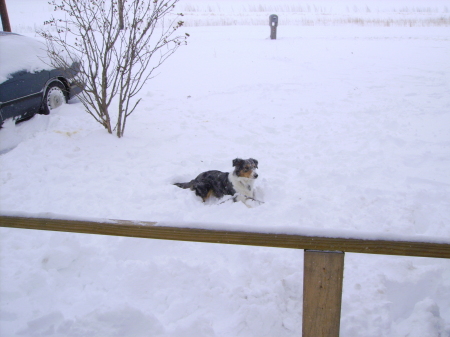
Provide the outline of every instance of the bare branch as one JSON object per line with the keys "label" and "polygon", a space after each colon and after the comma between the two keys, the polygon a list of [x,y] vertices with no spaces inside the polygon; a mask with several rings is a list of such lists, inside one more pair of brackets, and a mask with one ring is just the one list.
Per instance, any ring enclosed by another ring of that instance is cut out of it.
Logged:
{"label": "bare branch", "polygon": [[66,19],[60,20],[52,18],[44,23],[53,29],[37,32],[47,40],[48,53],[53,65],[63,69],[68,68],[75,62],[79,63],[80,70],[75,78],[75,82],[83,86],[84,90],[79,97],[86,110],[99,123],[112,133],[111,120],[116,117],[115,129],[118,137],[123,137],[127,117],[133,113],[141,100],[137,95],[158,67],[172,55],[187,38],[188,34],[181,36],[175,33],[182,25],[182,21],[177,21],[182,14],[177,14],[167,26],[164,19],[171,14],[178,0],[51,0],[50,4],[54,5],[55,10],[66,13]]}

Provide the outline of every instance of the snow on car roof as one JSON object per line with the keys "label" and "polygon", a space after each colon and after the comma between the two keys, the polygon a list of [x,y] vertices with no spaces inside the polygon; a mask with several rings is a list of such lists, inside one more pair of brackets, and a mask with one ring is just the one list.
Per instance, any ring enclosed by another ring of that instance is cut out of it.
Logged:
{"label": "snow on car roof", "polygon": [[18,71],[25,70],[31,72],[36,72],[42,70],[52,69],[52,67],[47,56],[45,44],[33,38],[11,33],[7,34],[2,32],[0,35],[0,83],[6,81],[10,76],[12,74]]}

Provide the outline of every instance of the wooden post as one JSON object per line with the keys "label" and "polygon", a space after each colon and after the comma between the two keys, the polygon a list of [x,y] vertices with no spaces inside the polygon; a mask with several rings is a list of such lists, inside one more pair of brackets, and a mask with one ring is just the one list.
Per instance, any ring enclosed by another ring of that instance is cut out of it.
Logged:
{"label": "wooden post", "polygon": [[304,255],[304,274],[303,297],[303,320],[302,337],[339,337],[342,292],[344,261],[344,253],[335,251],[319,251],[305,250]]}
{"label": "wooden post", "polygon": [[3,31],[7,32],[11,32],[11,28],[8,14],[5,0],[0,0],[0,14],[2,23]]}
{"label": "wooden post", "polygon": [[278,16],[274,14],[273,14],[269,16],[269,24],[271,28],[271,33],[270,38],[272,39],[276,39],[277,28],[278,24]]}

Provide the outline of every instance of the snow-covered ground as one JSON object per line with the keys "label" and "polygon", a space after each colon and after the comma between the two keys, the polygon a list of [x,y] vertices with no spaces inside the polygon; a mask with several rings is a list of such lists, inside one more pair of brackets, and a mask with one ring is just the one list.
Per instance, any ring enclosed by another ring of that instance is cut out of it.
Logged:
{"label": "snow-covered ground", "polygon": [[[323,2],[304,2],[311,10],[279,12],[278,40],[269,40],[269,25],[258,25],[257,17],[272,14],[266,0],[261,11],[250,11],[255,2],[233,2],[181,1],[180,10],[187,11],[189,41],[161,69],[161,73],[142,90],[143,102],[129,120],[124,139],[109,135],[86,113],[77,98],[48,116],[39,115],[19,125],[7,122],[0,132],[0,211],[98,218],[144,220],[244,230],[347,235],[361,237],[399,238],[450,242],[450,54],[449,5],[444,1],[421,2],[375,7],[374,0],[365,6],[347,1],[315,11]],[[303,252],[294,250],[189,243],[6,229],[0,228],[0,336],[298,336],[301,330]],[[341,336],[450,336],[450,260],[346,254]],[[255,157],[259,162],[257,197],[265,203],[250,209],[241,203],[203,204],[192,192],[175,187],[171,183],[190,180],[200,172],[212,169],[230,171],[232,159]],[[8,1],[11,23],[14,31],[31,37],[52,12],[45,0]],[[406,12],[415,14],[414,26],[374,24],[362,25],[344,19],[350,14],[376,16],[381,21]],[[282,25],[283,16],[292,21],[296,15],[306,15],[318,24]],[[235,9],[237,22],[231,26],[220,17],[224,13],[230,16]],[[444,18],[442,23],[426,21],[429,16]],[[342,21],[319,21],[328,14]],[[207,21],[217,15],[217,24]]]}

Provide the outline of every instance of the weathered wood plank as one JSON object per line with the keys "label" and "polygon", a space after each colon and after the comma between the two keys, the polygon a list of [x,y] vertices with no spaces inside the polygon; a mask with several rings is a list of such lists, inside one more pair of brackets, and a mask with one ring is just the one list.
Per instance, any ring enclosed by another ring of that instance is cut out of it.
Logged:
{"label": "weathered wood plank", "polygon": [[357,239],[345,238],[336,238],[281,234],[253,233],[255,232],[213,230],[159,226],[154,222],[146,222],[116,221],[109,223],[86,221],[0,216],[0,227],[4,227],[30,229],[106,235],[170,240],[258,246],[300,249],[338,251],[353,253],[377,254],[445,258],[450,258],[450,244],[436,243]]}
{"label": "weathered wood plank", "polygon": [[310,251],[305,249],[304,259],[303,305],[303,314],[302,337],[339,337],[343,277],[344,265],[344,253],[340,252]]}

